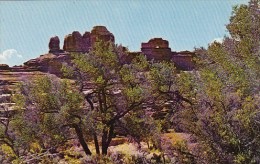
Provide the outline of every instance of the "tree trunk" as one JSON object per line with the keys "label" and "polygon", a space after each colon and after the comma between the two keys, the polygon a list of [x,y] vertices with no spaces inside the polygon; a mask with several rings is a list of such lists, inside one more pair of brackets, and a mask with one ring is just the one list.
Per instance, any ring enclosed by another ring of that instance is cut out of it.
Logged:
{"label": "tree trunk", "polygon": [[73,125],[73,126],[75,130],[80,143],[83,148],[83,149],[86,154],[87,155],[91,155],[92,154],[88,147],[87,143],[85,142],[82,130],[78,125]]}
{"label": "tree trunk", "polygon": [[99,145],[97,136],[95,132],[94,131],[93,136],[95,145],[96,153],[96,154],[100,154]]}
{"label": "tree trunk", "polygon": [[105,126],[103,130],[102,141],[102,154],[105,155],[107,154],[107,146],[108,148],[107,143],[107,138],[108,130],[104,129],[106,128]]}
{"label": "tree trunk", "polygon": [[104,145],[102,145],[102,153],[103,155],[107,155],[107,151],[109,146],[108,143],[104,143]]}
{"label": "tree trunk", "polygon": [[102,144],[102,153],[103,155],[107,155],[107,151],[109,146],[114,134],[114,125],[113,122],[110,126],[109,131],[105,129],[103,129]]}

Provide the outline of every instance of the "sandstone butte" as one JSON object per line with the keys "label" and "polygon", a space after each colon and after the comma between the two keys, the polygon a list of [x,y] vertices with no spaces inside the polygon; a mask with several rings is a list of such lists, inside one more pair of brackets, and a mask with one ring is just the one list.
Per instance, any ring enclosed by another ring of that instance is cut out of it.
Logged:
{"label": "sandstone butte", "polygon": [[[63,49],[60,48],[60,40],[58,36],[51,37],[49,43],[49,51],[47,54],[41,55],[38,58],[32,59],[26,62],[21,66],[10,67],[4,64],[0,64],[0,93],[6,86],[10,86],[18,81],[22,80],[23,77],[36,75],[37,74],[49,73],[61,77],[62,75],[60,69],[63,62],[70,62],[71,59],[69,53],[76,52],[85,53],[89,52],[94,43],[98,40],[115,42],[115,38],[113,34],[104,26],[95,26],[90,32],[86,31],[83,35],[76,31],[72,32],[72,33],[65,36],[64,40]],[[141,44],[141,52],[128,52],[128,55],[126,57],[126,62],[128,63],[138,54],[142,54],[146,56],[148,60],[160,61],[165,60],[174,62],[177,68],[181,70],[190,71],[194,69],[194,65],[192,61],[192,58],[194,54],[193,52],[185,51],[178,52],[172,51],[169,45],[168,41],[161,38],[154,38],[146,42]]]}

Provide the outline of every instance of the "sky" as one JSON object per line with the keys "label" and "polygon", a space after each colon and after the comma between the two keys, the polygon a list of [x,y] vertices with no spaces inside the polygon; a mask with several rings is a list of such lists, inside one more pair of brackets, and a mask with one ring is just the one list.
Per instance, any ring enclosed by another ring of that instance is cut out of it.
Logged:
{"label": "sky", "polygon": [[58,36],[61,42],[60,47],[63,47],[64,36],[78,30],[82,34],[86,31],[91,31],[94,26],[101,25],[106,26],[108,30],[114,34],[116,43],[128,47],[130,51],[140,51],[142,42],[148,42],[151,38],[160,37],[169,41],[170,48],[174,51],[192,50],[196,47],[205,47],[214,40],[221,40],[224,35],[228,35],[225,25],[229,23],[229,18],[231,15],[233,5],[240,4],[247,4],[249,0],[145,0],[141,1],[137,0],[67,0],[63,0],[39,1],[36,0],[32,1],[0,1],[0,64],[16,65],[20,65],[29,60],[37,57],[48,52],[48,45],[50,37]]}

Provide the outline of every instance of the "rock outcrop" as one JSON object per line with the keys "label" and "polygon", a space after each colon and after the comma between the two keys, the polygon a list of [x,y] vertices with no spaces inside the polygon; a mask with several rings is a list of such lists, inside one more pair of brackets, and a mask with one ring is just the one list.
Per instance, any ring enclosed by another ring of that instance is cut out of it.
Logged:
{"label": "rock outcrop", "polygon": [[82,53],[88,52],[97,40],[108,41],[114,42],[114,37],[112,33],[108,31],[106,27],[102,26],[95,26],[92,30],[91,32],[85,32],[83,35],[83,36],[77,31],[75,31],[71,34],[67,35],[64,40],[64,43],[63,50],[67,52],[84,52]]}
{"label": "rock outcrop", "polygon": [[6,64],[0,64],[0,71],[3,70],[10,70],[10,67]]}
{"label": "rock outcrop", "polygon": [[106,41],[104,42],[110,41],[114,43],[115,42],[114,35],[110,32],[109,32],[105,26],[97,26],[93,27],[93,28],[91,32],[91,46],[93,46],[96,41],[99,40]]}
{"label": "rock outcrop", "polygon": [[186,71],[190,71],[194,69],[195,67],[194,63],[193,58],[195,54],[195,53],[188,51],[182,51],[178,52],[173,52],[171,60],[173,61],[177,69]]}
{"label": "rock outcrop", "polygon": [[189,51],[185,51],[177,52],[172,51],[170,47],[169,49],[169,42],[166,40],[161,39],[163,38],[153,38],[146,43],[142,43],[141,46],[141,51],[140,53],[144,54],[148,60],[159,61],[165,60],[174,62],[174,63],[177,68],[178,69],[186,71],[190,71],[190,70],[194,69],[194,63],[192,59],[194,55],[194,53]]}
{"label": "rock outcrop", "polygon": [[24,68],[30,70],[30,69],[33,70],[38,71],[45,72],[57,75],[57,76],[62,77],[63,75],[62,70],[61,72],[62,64],[63,63],[70,63],[71,60],[70,55],[66,54],[55,55],[51,53],[43,55],[35,59],[32,59],[24,63]]}
{"label": "rock outcrop", "polygon": [[89,51],[90,47],[90,43],[89,41],[90,39],[88,33],[86,33],[82,36],[78,31],[74,31],[73,33],[66,36],[64,40],[63,50],[69,52],[85,52]]}
{"label": "rock outcrop", "polygon": [[60,48],[60,41],[58,36],[56,36],[51,38],[50,37],[49,46],[49,53],[58,54],[58,53],[62,53],[63,52]]}
{"label": "rock outcrop", "polygon": [[165,60],[169,60],[171,59],[171,55],[172,53],[170,47],[169,49],[169,44],[167,40],[163,40],[162,38],[153,38],[146,43],[142,43],[141,46],[141,52],[146,56],[148,60],[154,60],[158,61]]}

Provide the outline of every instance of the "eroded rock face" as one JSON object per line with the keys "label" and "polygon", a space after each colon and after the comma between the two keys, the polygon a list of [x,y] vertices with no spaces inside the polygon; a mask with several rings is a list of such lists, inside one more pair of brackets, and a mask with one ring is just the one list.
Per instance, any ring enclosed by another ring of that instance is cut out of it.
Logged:
{"label": "eroded rock face", "polygon": [[91,45],[93,46],[96,41],[99,40],[106,41],[104,42],[110,41],[114,43],[115,42],[114,35],[110,32],[109,32],[105,26],[97,26],[93,27],[93,28],[91,32]]}
{"label": "eroded rock face", "polygon": [[163,40],[162,38],[153,38],[146,43],[142,43],[141,45],[141,49],[142,53],[146,56],[148,60],[170,60],[171,58],[171,49],[169,48],[169,44],[167,40]]}
{"label": "eroded rock face", "polygon": [[102,26],[95,26],[92,30],[91,32],[85,32],[83,35],[83,36],[77,31],[75,31],[71,34],[67,35],[64,40],[64,43],[63,50],[69,52],[81,52],[86,53],[84,52],[89,52],[90,49],[94,44],[97,40],[108,41],[112,41],[114,44],[114,35],[108,31],[106,27]]}
{"label": "eroded rock face", "polygon": [[64,53],[59,55],[55,55],[51,53],[43,55],[35,59],[32,59],[24,63],[24,66],[25,70],[32,70],[44,72],[54,74],[58,76],[62,77],[63,75],[61,68],[62,68],[62,63],[70,63],[71,60],[70,55]]}
{"label": "eroded rock face", "polygon": [[173,52],[172,59],[172,60],[174,63],[177,69],[183,70],[186,71],[190,71],[194,69],[195,67],[193,59],[194,53],[189,51],[183,51],[179,52]]}
{"label": "eroded rock face", "polygon": [[90,50],[91,46],[91,38],[90,40],[91,36],[91,33],[86,31],[83,35],[83,40],[82,47],[84,48],[82,48],[84,52],[88,52]]}
{"label": "eroded rock face", "polygon": [[90,48],[90,37],[88,33],[87,32],[82,36],[78,31],[74,31],[73,33],[66,36],[64,40],[64,45],[63,47],[64,51],[71,52],[88,52]]}
{"label": "eroded rock face", "polygon": [[162,38],[153,38],[146,43],[142,43],[141,48],[141,53],[145,55],[146,56],[148,60],[160,61],[164,60],[169,61],[175,62],[174,63],[177,68],[178,69],[186,71],[189,71],[194,69],[194,64],[193,59],[194,53],[187,51],[176,52],[172,52],[170,48],[169,49],[169,44],[167,40],[163,40]]}
{"label": "eroded rock face", "polygon": [[55,53],[53,54],[60,53],[63,51],[60,49],[60,41],[58,36],[53,36],[55,37],[50,38],[49,45],[49,53]]}
{"label": "eroded rock face", "polygon": [[155,38],[151,39],[147,42],[149,43],[142,43],[141,47],[144,48],[169,48],[169,44],[167,40],[163,40],[162,38]]}

